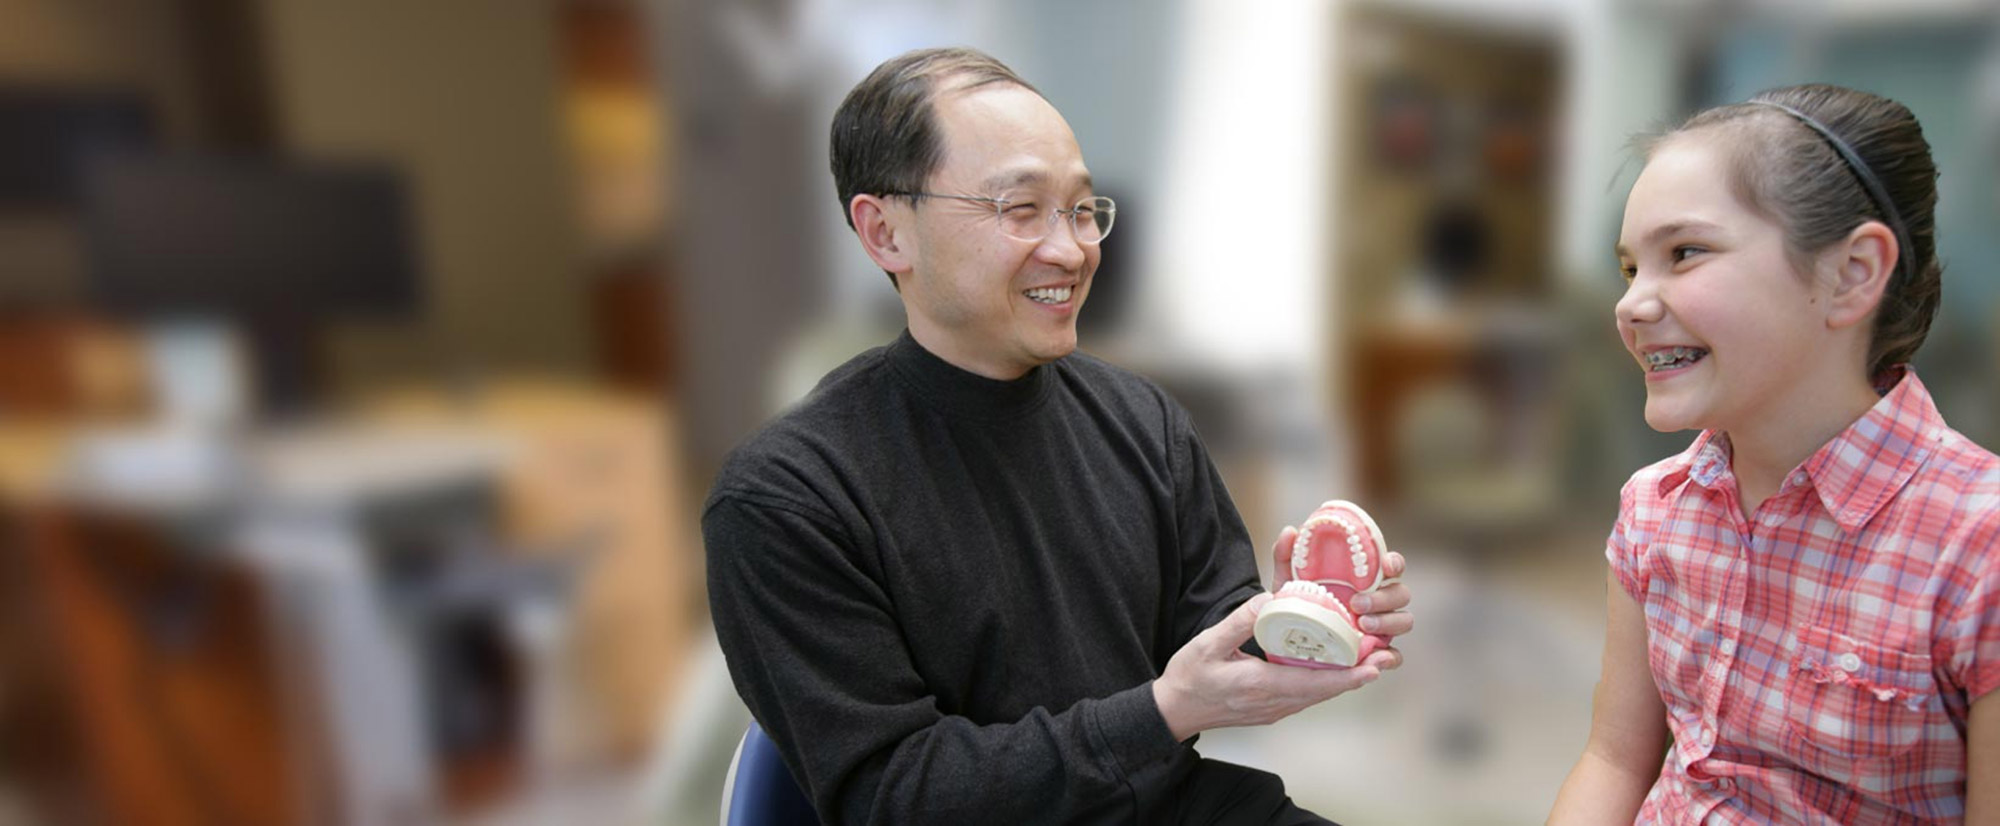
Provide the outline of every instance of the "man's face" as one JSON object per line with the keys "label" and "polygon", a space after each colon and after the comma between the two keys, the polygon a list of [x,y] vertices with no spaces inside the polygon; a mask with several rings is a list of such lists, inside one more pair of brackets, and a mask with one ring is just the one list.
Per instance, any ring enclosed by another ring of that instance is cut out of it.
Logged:
{"label": "man's face", "polygon": [[[1041,241],[1021,241],[1001,233],[993,204],[944,198],[926,198],[894,207],[912,228],[912,270],[898,278],[913,336],[930,351],[959,367],[991,378],[1010,379],[1071,352],[1077,344],[1076,321],[1101,254],[1097,246],[1077,243],[1070,221],[1060,218]],[[934,104],[944,150],[942,163],[926,183],[925,192],[1033,203],[1043,216],[1095,194],[1074,135],[1058,112],[1036,93],[1007,83],[961,92],[944,92]]]}

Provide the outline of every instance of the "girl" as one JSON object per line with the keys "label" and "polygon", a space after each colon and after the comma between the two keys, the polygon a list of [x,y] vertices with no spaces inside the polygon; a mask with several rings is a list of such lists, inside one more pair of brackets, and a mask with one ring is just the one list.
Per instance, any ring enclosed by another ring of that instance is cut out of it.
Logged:
{"label": "girl", "polygon": [[1614,313],[1623,342],[1645,377],[1647,424],[1660,431],[1701,430],[1687,451],[1637,472],[1623,489],[1618,519],[1609,539],[1609,623],[1589,742],[1555,802],[1552,823],[2000,823],[2000,556],[2000,459],[1948,428],[1907,361],[1921,345],[1941,297],[1933,214],[1936,172],[1919,124],[1898,102],[1840,87],[1809,85],[1764,92],[1745,103],[1708,110],[1651,142],[1626,207],[1617,253],[1628,286]]}

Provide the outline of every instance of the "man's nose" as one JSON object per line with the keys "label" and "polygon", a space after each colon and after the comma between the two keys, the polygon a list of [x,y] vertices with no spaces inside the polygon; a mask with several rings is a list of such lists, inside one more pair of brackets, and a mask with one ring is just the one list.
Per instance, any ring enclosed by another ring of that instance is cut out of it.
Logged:
{"label": "man's nose", "polygon": [[1037,258],[1049,264],[1073,271],[1081,267],[1088,256],[1076,235],[1074,221],[1067,216],[1060,216],[1055,219],[1048,235],[1038,244],[1035,254]]}

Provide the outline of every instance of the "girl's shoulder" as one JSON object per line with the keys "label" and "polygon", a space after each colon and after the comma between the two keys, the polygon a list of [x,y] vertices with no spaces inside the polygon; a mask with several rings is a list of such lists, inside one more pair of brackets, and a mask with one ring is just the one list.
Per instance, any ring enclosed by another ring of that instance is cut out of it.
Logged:
{"label": "girl's shoulder", "polygon": [[1937,436],[1938,446],[1931,463],[1930,472],[1956,481],[1967,488],[1968,492],[1979,491],[1989,495],[2000,494],[2000,457],[1949,426],[1941,426]]}
{"label": "girl's shoulder", "polygon": [[2000,457],[1947,426],[1939,435],[1937,449],[1913,487],[1913,493],[1929,502],[1932,510],[1944,506],[1946,530],[1955,544],[1963,545],[1981,559],[1983,565],[2000,559]]}

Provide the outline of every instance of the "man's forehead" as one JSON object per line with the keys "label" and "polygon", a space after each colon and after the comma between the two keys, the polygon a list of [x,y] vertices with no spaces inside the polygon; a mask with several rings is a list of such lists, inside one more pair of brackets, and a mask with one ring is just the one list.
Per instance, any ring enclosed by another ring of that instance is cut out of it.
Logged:
{"label": "man's forehead", "polygon": [[1062,176],[1063,180],[1058,181],[1051,171],[1035,166],[1025,166],[998,170],[981,182],[981,187],[990,190],[1027,189],[1047,188],[1053,185],[1073,186],[1085,189],[1092,188],[1093,183],[1090,175],[1079,160],[1075,169],[1066,171]]}
{"label": "man's forehead", "polygon": [[945,138],[945,162],[937,171],[963,186],[975,186],[989,192],[1025,188],[1089,188],[1092,182],[1072,132],[1058,111],[1035,91],[1015,84],[997,83],[953,90],[938,97],[936,112]]}
{"label": "man's forehead", "polygon": [[1015,128],[1025,128],[1047,117],[1067,128],[1066,122],[1052,104],[1031,89],[1013,83],[993,82],[949,87],[939,92],[933,102],[935,116],[947,132]]}

